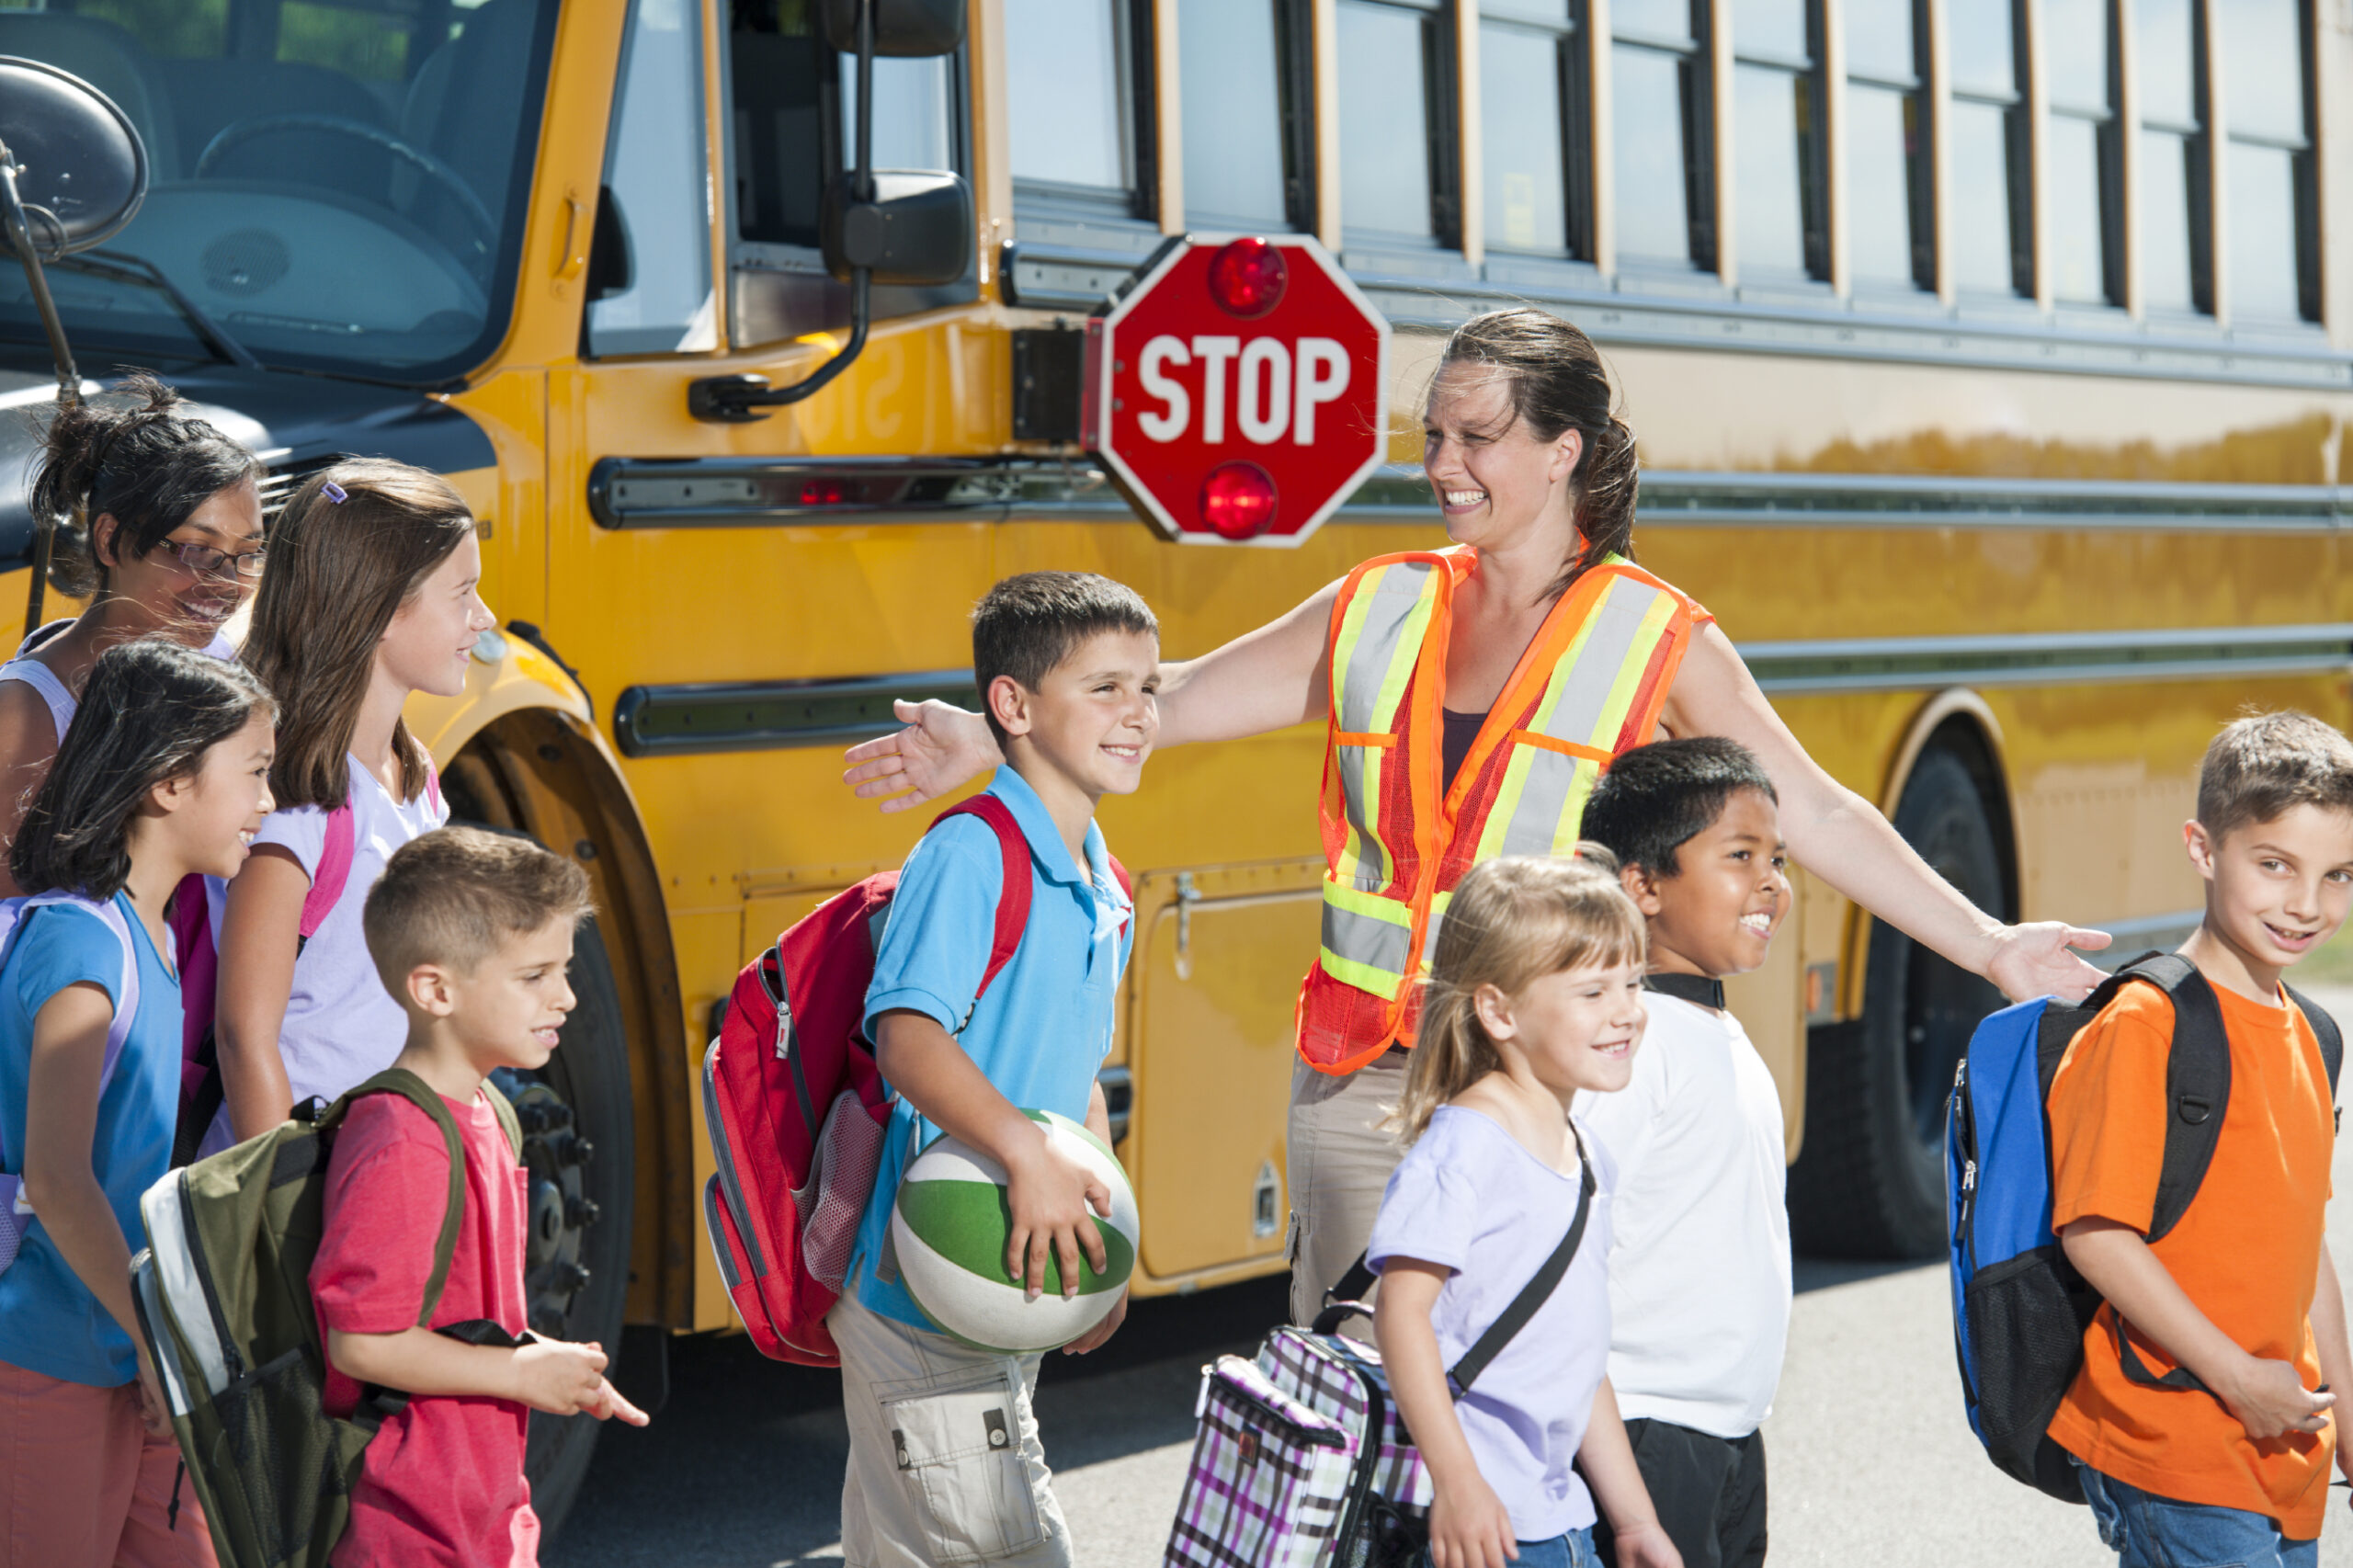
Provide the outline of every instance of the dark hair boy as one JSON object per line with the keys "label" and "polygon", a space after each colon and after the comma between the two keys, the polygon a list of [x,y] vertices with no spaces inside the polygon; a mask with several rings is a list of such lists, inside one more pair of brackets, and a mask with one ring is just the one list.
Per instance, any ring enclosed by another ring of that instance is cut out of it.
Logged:
{"label": "dark hair boy", "polygon": [[1598,782],[1583,818],[1583,834],[1619,855],[1622,882],[1646,918],[1650,945],[1649,1025],[1626,1090],[1580,1096],[1577,1113],[1619,1160],[1609,1267],[1613,1324],[1608,1374],[1659,1517],[1689,1568],[1762,1562],[1767,1542],[1766,1471],[1761,1427],[1779,1379],[1792,1295],[1781,1109],[1776,1083],[1738,1022],[1724,1007],[1722,978],[1758,968],[1790,901],[1773,784],[1754,755],[1730,739],[1705,737],[1655,743],[1620,755]]}

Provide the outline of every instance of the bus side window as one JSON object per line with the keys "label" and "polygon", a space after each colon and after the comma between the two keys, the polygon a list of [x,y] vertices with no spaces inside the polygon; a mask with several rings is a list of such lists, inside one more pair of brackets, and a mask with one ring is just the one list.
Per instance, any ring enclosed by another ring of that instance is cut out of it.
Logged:
{"label": "bus side window", "polygon": [[633,0],[626,35],[591,253],[585,349],[589,357],[704,351],[717,346],[710,266],[700,6],[693,0]]}
{"label": "bus side window", "polygon": [[1212,229],[1313,228],[1314,223],[1311,48],[1307,6],[1296,0],[1188,0],[1177,12],[1186,219],[1193,225]]}
{"label": "bus side window", "polygon": [[1674,270],[1714,267],[1713,183],[1707,180],[1711,87],[1708,67],[1706,0],[1632,0],[1610,7],[1617,248],[1620,260]]}
{"label": "bus side window", "polygon": [[[796,0],[730,0],[726,77],[730,220],[730,304],[733,342],[743,346],[772,343],[848,326],[849,286],[830,277],[818,246],[824,190],[854,159],[854,61],[829,47],[817,27],[817,6]],[[874,167],[947,170],[969,176],[965,51],[937,59],[878,59],[875,65]],[[938,288],[874,287],[871,312],[878,320],[976,300],[977,275],[969,267],[963,280]]]}

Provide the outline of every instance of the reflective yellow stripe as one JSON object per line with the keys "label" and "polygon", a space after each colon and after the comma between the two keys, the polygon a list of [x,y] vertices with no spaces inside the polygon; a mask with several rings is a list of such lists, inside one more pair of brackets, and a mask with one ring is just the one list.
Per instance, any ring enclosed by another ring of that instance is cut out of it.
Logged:
{"label": "reflective yellow stripe", "polygon": [[1411,952],[1412,909],[1402,901],[1362,892],[1328,879],[1324,888],[1320,960],[1324,971],[1332,977],[1388,1000],[1396,998]]}
{"label": "reflective yellow stripe", "polygon": [[[1362,575],[1350,592],[1332,653],[1332,706],[1336,730],[1351,733],[1391,733],[1435,606],[1438,569],[1434,563],[1407,562],[1382,566]],[[1334,876],[1357,889],[1370,890],[1387,886],[1394,875],[1394,855],[1380,836],[1378,812],[1386,767],[1405,765],[1405,758],[1390,755],[1397,749],[1341,744],[1335,747],[1335,762],[1344,799],[1347,831],[1332,869]]]}
{"label": "reflective yellow stripe", "polygon": [[[1677,603],[1671,595],[1645,582],[1613,576],[1561,659],[1526,728],[1552,738],[1605,751],[1613,749],[1653,654],[1670,624]],[[1507,854],[1564,853],[1576,843],[1583,810],[1599,773],[1598,764],[1544,746],[1516,744],[1481,833],[1478,858]]]}

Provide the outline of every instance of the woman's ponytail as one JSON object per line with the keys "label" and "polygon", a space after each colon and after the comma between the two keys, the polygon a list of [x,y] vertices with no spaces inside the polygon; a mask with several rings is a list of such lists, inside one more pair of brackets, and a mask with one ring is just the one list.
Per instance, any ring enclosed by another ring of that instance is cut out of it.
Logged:
{"label": "woman's ponytail", "polygon": [[106,586],[107,568],[97,557],[91,529],[97,518],[110,515],[117,524],[111,551],[117,560],[145,556],[217,493],[248,479],[258,482],[265,469],[253,453],[206,421],[188,415],[179,395],[149,372],[134,372],[98,401],[60,408],[40,429],[40,449],[29,494],[33,516],[57,519],[48,582],[59,593],[86,598]]}
{"label": "woman's ponytail", "polygon": [[1613,410],[1614,394],[1597,350],[1587,335],[1570,322],[1530,307],[1483,313],[1455,329],[1441,357],[1440,369],[1458,362],[1487,366],[1505,374],[1515,417],[1538,441],[1551,443],[1574,427],[1583,436],[1583,449],[1572,477],[1580,548],[1548,590],[1548,597],[1564,593],[1581,575],[1613,554],[1631,560],[1639,483],[1639,461],[1633,432]]}

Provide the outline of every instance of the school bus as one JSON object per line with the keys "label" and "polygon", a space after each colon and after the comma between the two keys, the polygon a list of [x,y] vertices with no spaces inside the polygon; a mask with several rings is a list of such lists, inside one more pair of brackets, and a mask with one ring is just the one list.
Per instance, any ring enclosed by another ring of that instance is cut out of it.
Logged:
{"label": "school bus", "polygon": [[[534,1321],[575,1337],[627,1338],[623,1380],[658,1375],[664,1332],[724,1327],[728,1301],[699,1230],[699,1057],[736,968],[831,892],[903,858],[922,818],[881,816],[839,785],[842,746],[887,728],[892,699],[968,693],[967,610],[994,578],[1048,565],[1110,573],[1156,606],[1171,656],[1197,653],[1264,621],[1372,553],[1439,541],[1414,415],[1444,330],[1475,310],[1528,301],[1575,319],[1604,346],[1643,445],[1642,559],[1711,608],[1805,743],[1985,909],[2106,926],[2127,950],[2177,935],[2199,903],[2175,842],[2203,741],[2245,703],[2352,716],[2353,593],[2339,574],[2344,428],[2353,400],[2353,55],[2343,8],[2312,0],[881,0],[879,37],[961,22],[938,52],[872,62],[873,162],[951,201],[960,240],[946,280],[873,284],[862,336],[826,199],[856,160],[857,67],[830,0],[0,0],[0,51],[60,64],[110,94],[143,137],[153,184],[109,271],[54,269],[51,286],[85,365],[156,365],[272,462],[274,494],[338,452],[385,453],[448,472],[478,511],[495,634],[462,698],[416,706],[460,816],[528,832],[581,859],[599,898],[566,1046],[526,1098]],[[1145,1218],[1139,1290],[1188,1291],[1284,1267],[1283,1132],[1292,996],[1315,945],[1317,731],[1159,756],[1144,792],[1105,803],[1108,835],[1138,876],[1139,936],[1106,1083]],[[1165,235],[1312,232],[1396,324],[1393,462],[1296,551],[1176,550],[1149,532],[1076,443],[1074,328]],[[1802,874],[1792,923],[1736,1004],[1783,1088],[1802,1244],[1858,1255],[1916,1254],[1939,1233],[1937,1130],[1957,1050],[1991,994]],[[50,395],[40,329],[14,273],[0,278],[0,402],[31,407]],[[586,1464],[591,1422],[535,1432],[539,1499],[560,1517]],[[29,520],[13,483],[1,521],[21,587]],[[780,393],[832,364],[832,382],[794,403]]]}

